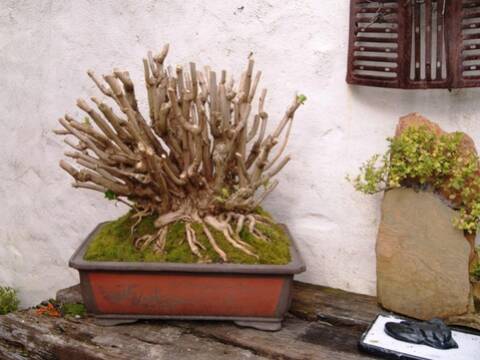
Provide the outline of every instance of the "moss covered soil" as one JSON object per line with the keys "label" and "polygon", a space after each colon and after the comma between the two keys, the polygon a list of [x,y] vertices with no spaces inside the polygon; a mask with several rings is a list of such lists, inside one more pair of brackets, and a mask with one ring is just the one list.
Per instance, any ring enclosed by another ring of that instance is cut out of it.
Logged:
{"label": "moss covered soil", "polygon": [[[169,226],[164,254],[158,254],[154,252],[151,246],[143,250],[136,249],[133,244],[133,239],[148,234],[152,234],[157,230],[154,225],[155,215],[145,217],[136,228],[132,236],[131,228],[135,221],[132,217],[132,213],[128,213],[118,219],[103,225],[89,245],[83,259],[90,261],[150,262],[197,263],[201,260],[192,253],[185,238],[185,224],[180,221]],[[269,241],[262,240],[255,237],[245,228],[240,233],[241,239],[252,246],[259,258],[252,257],[235,248],[228,243],[222,234],[212,228],[209,228],[218,244],[225,252],[228,258],[228,263],[249,264],[269,264],[282,265],[290,262],[290,239],[281,226],[273,224],[267,225],[257,223],[256,228],[267,237]],[[219,255],[214,251],[203,232],[200,224],[193,224],[197,239],[207,248],[202,253],[208,262],[217,263],[223,262]],[[257,210],[265,216],[270,216],[262,210]]]}

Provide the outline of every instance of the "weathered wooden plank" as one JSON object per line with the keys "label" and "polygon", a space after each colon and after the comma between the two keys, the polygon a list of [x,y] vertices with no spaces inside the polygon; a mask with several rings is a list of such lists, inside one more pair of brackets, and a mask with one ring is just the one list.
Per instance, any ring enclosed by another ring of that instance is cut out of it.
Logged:
{"label": "weathered wooden plank", "polygon": [[[180,328],[158,323],[153,325],[139,324],[107,328],[94,325],[91,318],[78,321],[36,316],[32,310],[19,312],[5,316],[0,316],[0,354],[5,354],[4,359],[21,360],[25,359],[40,360],[93,360],[114,359],[123,360],[140,359],[144,360],[155,359],[169,360],[180,359],[191,359],[208,360],[214,358],[223,359],[265,359],[247,350],[196,336]],[[22,353],[27,356],[22,358]]]}
{"label": "weathered wooden plank", "polygon": [[245,348],[251,349],[257,353],[271,358],[292,359],[333,359],[365,359],[370,357],[359,352],[357,345],[361,335],[379,313],[388,313],[379,307],[375,297],[351,293],[341,290],[303,283],[295,282],[290,313],[294,315],[285,320],[281,331],[274,333],[259,332],[252,329],[241,329],[229,323],[220,323],[176,322],[177,326],[187,328],[197,335],[212,337],[220,341]]}
{"label": "weathered wooden plank", "polygon": [[[0,358],[9,360],[40,359],[93,359],[188,359],[286,359],[293,360],[308,359],[351,360],[372,358],[359,352],[357,344],[363,331],[381,310],[373,297],[296,282],[294,286],[291,314],[285,321],[282,330],[273,333],[238,327],[230,322],[180,322],[154,321],[106,328],[96,326],[91,318],[79,320],[71,319],[56,319],[35,316],[31,310],[0,317]],[[57,295],[57,300],[65,302],[81,302],[78,286],[60,291]]]}
{"label": "weathered wooden plank", "polygon": [[189,330],[196,335],[214,338],[221,342],[252,350],[256,353],[274,359],[302,360],[307,359],[330,360],[352,360],[373,358],[359,352],[357,345],[361,332],[356,327],[342,326],[334,326],[317,321],[309,322],[294,317],[290,317],[285,320],[282,330],[273,333],[269,332],[264,332],[246,328],[239,328],[232,324],[224,322],[220,323],[204,322],[176,322],[175,325]]}
{"label": "weathered wooden plank", "polygon": [[[15,345],[11,344],[8,343],[0,339],[0,359],[5,360],[28,360],[28,354],[24,349],[16,347]],[[31,359],[36,360],[36,359],[31,358]]]}
{"label": "weathered wooden plank", "polygon": [[366,329],[379,313],[385,314],[389,313],[382,309],[377,303],[376,297],[352,293],[346,291],[315,285],[298,282],[294,282],[292,305],[289,312],[300,318],[311,321],[324,321],[334,325],[358,326],[361,330]]}

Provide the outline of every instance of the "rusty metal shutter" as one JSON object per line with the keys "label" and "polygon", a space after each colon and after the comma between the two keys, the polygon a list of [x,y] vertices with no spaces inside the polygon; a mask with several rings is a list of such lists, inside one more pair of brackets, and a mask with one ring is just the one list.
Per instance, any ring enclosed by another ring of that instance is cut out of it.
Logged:
{"label": "rusty metal shutter", "polygon": [[401,0],[382,0],[378,1],[360,0],[351,0],[350,29],[349,68],[347,81],[352,84],[388,87],[400,87],[400,79],[404,76],[401,59],[404,52],[403,44],[400,40],[405,31],[404,25],[401,21],[404,17],[404,9],[400,4]]}
{"label": "rusty metal shutter", "polygon": [[459,80],[458,87],[475,87],[480,86],[480,0],[463,0],[461,3],[461,10],[460,8],[461,18],[456,25],[461,27],[461,34],[457,50],[461,61],[458,62]]}
{"label": "rusty metal shutter", "polygon": [[347,82],[351,84],[410,89],[445,88],[454,88],[480,86],[480,0],[351,0],[350,33]]}

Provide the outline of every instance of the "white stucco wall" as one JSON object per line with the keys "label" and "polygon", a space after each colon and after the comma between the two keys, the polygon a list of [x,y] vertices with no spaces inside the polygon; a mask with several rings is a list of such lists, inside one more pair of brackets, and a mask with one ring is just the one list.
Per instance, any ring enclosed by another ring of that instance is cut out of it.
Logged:
{"label": "white stucco wall", "polygon": [[386,146],[384,139],[392,134],[398,117],[413,111],[422,112],[448,130],[461,129],[479,141],[480,133],[478,91],[401,91],[347,86],[345,82],[349,0],[272,0],[196,1],[192,0],[142,1],[111,0],[107,1],[14,1],[2,0],[0,10],[0,284],[18,287],[23,305],[30,305],[55,294],[55,290],[77,282],[77,274],[67,268],[67,260],[88,232],[99,222],[116,216],[123,211],[96,194],[71,188],[69,178],[57,165],[66,146],[51,133],[59,116],[66,112],[79,115],[74,105],[76,98],[98,94],[85,74],[89,67],[102,74],[116,67],[128,69],[137,84],[137,93],[144,99],[143,77],[141,60],[148,50],[158,51],[165,42],[172,44],[168,62],[181,64],[191,61],[239,73],[250,50],[254,53],[258,67],[264,71],[263,83],[269,90],[267,106],[271,119],[279,118],[295,91],[307,94],[308,102],[298,113],[289,148],[295,159],[280,176],[281,185],[265,205],[280,221],[287,222],[300,245],[309,270],[299,278],[305,281],[370,294],[375,294],[375,261],[374,248],[381,196],[367,197],[356,193],[345,180],[345,175],[356,171],[361,162],[375,152],[382,152]]}

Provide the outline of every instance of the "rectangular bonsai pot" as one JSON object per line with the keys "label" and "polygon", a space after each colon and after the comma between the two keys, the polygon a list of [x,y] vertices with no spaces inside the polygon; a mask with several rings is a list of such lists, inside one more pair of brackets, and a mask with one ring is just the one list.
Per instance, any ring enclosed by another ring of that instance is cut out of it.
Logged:
{"label": "rectangular bonsai pot", "polygon": [[188,319],[211,320],[234,320],[238,325],[250,326],[266,330],[280,330],[282,320],[290,305],[293,275],[305,271],[305,266],[286,227],[284,227],[291,240],[291,262],[285,265],[202,264],[87,261],[83,258],[90,242],[104,223],[97,226],[72,256],[69,265],[79,271],[82,294],[87,311],[106,324],[135,321],[141,319]]}

